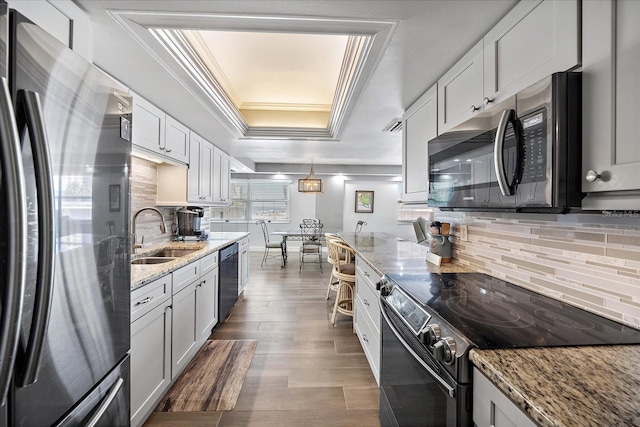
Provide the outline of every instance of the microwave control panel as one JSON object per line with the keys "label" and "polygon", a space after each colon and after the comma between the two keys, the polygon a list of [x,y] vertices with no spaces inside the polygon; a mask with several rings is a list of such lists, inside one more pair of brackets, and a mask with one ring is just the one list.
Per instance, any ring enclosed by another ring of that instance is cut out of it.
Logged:
{"label": "microwave control panel", "polygon": [[521,183],[529,183],[546,181],[547,157],[547,124],[546,109],[542,109],[520,118],[523,134],[523,154]]}

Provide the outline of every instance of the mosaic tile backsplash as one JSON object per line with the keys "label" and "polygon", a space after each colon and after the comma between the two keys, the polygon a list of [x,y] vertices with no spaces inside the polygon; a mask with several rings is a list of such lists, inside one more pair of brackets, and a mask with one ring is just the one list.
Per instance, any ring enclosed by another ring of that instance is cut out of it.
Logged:
{"label": "mosaic tile backsplash", "polygon": [[[530,215],[524,214],[480,214],[435,212],[436,220],[451,222],[453,226],[454,242],[454,257],[461,263],[480,271],[607,317],[636,328],[640,328],[640,217],[635,213],[611,214]],[[460,223],[468,226],[468,241],[458,239]]]}
{"label": "mosaic tile backsplash", "polygon": [[[131,174],[132,178],[131,189],[131,206],[132,218],[138,210],[144,207],[156,207],[160,210],[164,215],[167,234],[161,234],[159,224],[160,219],[156,213],[149,211],[141,213],[136,222],[136,232],[138,244],[144,235],[144,245],[150,245],[165,242],[170,240],[171,234],[171,226],[176,220],[175,212],[180,207],[157,207],[156,204],[157,180],[157,165],[153,162],[142,159],[136,157],[132,157],[132,169]],[[205,215],[201,222],[203,229],[207,230],[209,222],[209,210],[205,210]]]}

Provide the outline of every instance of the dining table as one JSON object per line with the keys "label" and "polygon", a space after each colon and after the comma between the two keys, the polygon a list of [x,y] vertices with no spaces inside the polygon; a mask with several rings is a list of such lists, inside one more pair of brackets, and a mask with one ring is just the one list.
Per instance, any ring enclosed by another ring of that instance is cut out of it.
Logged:
{"label": "dining table", "polygon": [[[287,253],[287,248],[286,241],[302,241],[304,237],[309,235],[307,233],[303,233],[299,227],[298,229],[274,231],[270,232],[270,236],[279,237],[284,241],[284,252],[282,258],[281,267],[285,268],[288,256]],[[329,233],[336,234],[340,232],[336,230],[324,230],[317,234],[318,240],[321,242],[325,241],[325,233]]]}

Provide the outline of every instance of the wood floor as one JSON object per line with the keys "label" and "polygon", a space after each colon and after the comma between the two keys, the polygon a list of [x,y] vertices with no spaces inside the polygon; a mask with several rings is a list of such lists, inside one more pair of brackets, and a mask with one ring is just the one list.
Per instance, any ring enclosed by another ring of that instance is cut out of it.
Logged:
{"label": "wood floor", "polygon": [[217,327],[212,335],[213,339],[258,339],[258,345],[235,408],[227,412],[194,412],[186,413],[156,412],[145,422],[145,427],[256,426],[302,426],[306,427],[323,426],[379,426],[378,413],[379,395],[377,385],[356,335],[352,332],[352,318],[339,314],[335,327],[331,325],[330,319],[335,293],[329,300],[325,300],[330,264],[323,264],[324,273],[320,273],[317,263],[305,262],[301,274],[297,258],[291,256],[287,268],[281,269],[278,260],[270,259],[260,268],[261,253],[253,252],[251,259],[250,280],[242,299],[237,302],[227,322]]}

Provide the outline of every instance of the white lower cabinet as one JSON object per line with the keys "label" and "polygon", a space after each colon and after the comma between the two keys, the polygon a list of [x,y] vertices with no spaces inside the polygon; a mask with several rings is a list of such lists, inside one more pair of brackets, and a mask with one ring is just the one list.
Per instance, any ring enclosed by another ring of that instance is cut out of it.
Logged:
{"label": "white lower cabinet", "polygon": [[249,262],[250,258],[249,243],[249,238],[245,237],[239,241],[239,264],[238,293],[239,296],[242,293],[249,280]]}
{"label": "white lower cabinet", "polygon": [[207,340],[218,321],[217,311],[218,279],[218,252],[214,252],[132,292],[131,301],[131,425],[135,427],[143,424],[173,382],[184,370],[198,350]]}
{"label": "white lower cabinet", "polygon": [[186,366],[196,351],[196,343],[198,335],[196,328],[196,290],[197,282],[194,282],[189,285],[173,296],[172,348],[172,380],[176,378]]}
{"label": "white lower cabinet", "polygon": [[535,427],[536,425],[527,414],[508,398],[476,368],[474,366],[473,373],[473,422],[478,427]]}
{"label": "white lower cabinet", "polygon": [[196,296],[195,319],[196,323],[197,343],[202,344],[206,341],[211,334],[212,329],[217,323],[217,304],[218,282],[218,267],[210,271],[202,277],[200,282],[196,287]]}
{"label": "white lower cabinet", "polygon": [[354,312],[354,327],[377,383],[379,384],[380,368],[380,319],[379,294],[376,288],[376,283],[380,280],[380,276],[363,260],[358,256],[356,259],[356,290]]}
{"label": "white lower cabinet", "polygon": [[[171,286],[171,275],[165,277],[132,293],[132,304],[135,308],[135,319],[131,324],[131,426],[141,425],[154,408],[158,401],[164,394],[171,384],[171,340],[172,302],[170,290]],[[168,282],[168,292],[163,292],[166,288]]]}

